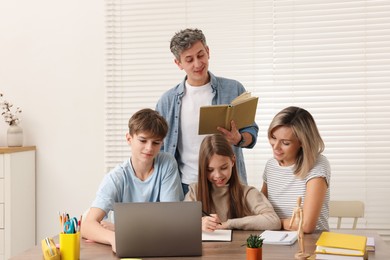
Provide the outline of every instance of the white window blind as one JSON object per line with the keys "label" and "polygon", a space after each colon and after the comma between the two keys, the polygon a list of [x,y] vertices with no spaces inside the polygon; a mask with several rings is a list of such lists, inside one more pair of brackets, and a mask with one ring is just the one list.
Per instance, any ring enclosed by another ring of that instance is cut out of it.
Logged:
{"label": "white window blind", "polygon": [[107,47],[105,156],[107,171],[130,155],[125,136],[129,117],[136,111],[145,107],[153,108],[161,94],[182,81],[185,75],[174,65],[168,42],[176,31],[189,27],[203,29],[210,49],[210,69],[215,75],[237,79],[254,95],[260,96],[256,120],[260,128],[257,144],[254,149],[244,151],[249,183],[260,189],[265,162],[272,156],[266,133],[272,117],[283,108],[292,105],[303,107],[311,112],[315,118],[326,145],[325,154],[330,161],[332,169],[331,184],[331,200],[362,200],[366,206],[365,218],[359,222],[358,228],[378,229],[382,235],[390,237],[390,202],[387,198],[390,194],[390,1],[321,0],[315,1],[269,1],[243,0],[239,1],[219,0],[212,1],[206,0],[191,1],[175,0],[158,1],[130,0],[107,0]]}

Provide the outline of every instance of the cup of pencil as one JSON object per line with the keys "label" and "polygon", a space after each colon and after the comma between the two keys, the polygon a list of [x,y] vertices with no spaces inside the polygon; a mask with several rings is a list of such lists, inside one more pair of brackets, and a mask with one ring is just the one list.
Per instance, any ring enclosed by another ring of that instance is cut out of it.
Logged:
{"label": "cup of pencil", "polygon": [[61,260],[78,260],[80,257],[80,222],[74,217],[70,219],[68,214],[61,214],[60,217],[61,224],[63,228],[59,236]]}

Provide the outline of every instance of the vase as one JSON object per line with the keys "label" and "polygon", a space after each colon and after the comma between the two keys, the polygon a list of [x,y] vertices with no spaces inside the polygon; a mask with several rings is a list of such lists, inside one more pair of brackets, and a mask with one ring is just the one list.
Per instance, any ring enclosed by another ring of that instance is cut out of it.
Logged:
{"label": "vase", "polygon": [[262,248],[251,248],[247,247],[246,250],[246,260],[262,260]]}
{"label": "vase", "polygon": [[16,124],[11,124],[13,125],[10,125],[7,131],[7,145],[10,147],[19,147],[23,146],[23,130],[20,126]]}

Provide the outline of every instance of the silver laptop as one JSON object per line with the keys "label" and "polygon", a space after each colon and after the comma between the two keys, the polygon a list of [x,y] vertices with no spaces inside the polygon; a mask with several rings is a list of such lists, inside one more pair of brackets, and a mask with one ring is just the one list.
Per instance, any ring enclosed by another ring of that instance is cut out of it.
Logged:
{"label": "silver laptop", "polygon": [[152,257],[175,256],[197,256],[202,255],[202,243],[201,220],[202,215],[201,206],[201,202],[182,202],[157,202],[135,203],[114,203],[114,210],[116,253],[119,258],[129,257]]}

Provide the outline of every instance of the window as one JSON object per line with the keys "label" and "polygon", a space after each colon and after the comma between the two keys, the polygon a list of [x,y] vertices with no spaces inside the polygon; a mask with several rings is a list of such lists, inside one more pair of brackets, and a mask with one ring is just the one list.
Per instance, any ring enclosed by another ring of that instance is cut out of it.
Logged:
{"label": "window", "polygon": [[364,1],[337,0],[305,1],[258,1],[254,0],[232,1],[193,1],[171,0],[163,1],[107,0],[107,52],[106,153],[105,157],[108,170],[128,156],[130,151],[124,139],[128,118],[136,111],[145,107],[153,108],[161,94],[181,81],[185,76],[173,62],[173,57],[169,50],[169,41],[175,32],[186,27],[199,28],[205,33],[210,50],[210,71],[219,76],[237,79],[254,95],[259,97],[256,121],[260,128],[258,142],[254,149],[244,151],[250,184],[260,189],[265,161],[272,156],[266,133],[272,117],[283,108],[292,105],[303,107],[313,114],[326,145],[325,153],[332,166],[331,189],[331,200],[351,199],[362,200],[366,206],[365,218],[358,227],[379,229],[382,235],[390,235],[390,203],[387,198],[390,188],[390,2],[370,0]]}

